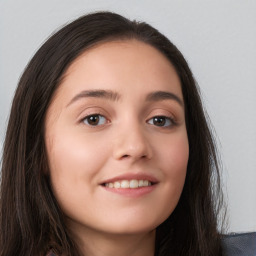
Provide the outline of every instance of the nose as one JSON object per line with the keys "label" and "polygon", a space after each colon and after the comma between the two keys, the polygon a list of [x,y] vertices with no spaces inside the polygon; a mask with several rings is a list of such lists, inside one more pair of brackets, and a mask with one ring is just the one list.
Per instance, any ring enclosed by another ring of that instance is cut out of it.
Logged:
{"label": "nose", "polygon": [[152,148],[149,141],[147,140],[145,132],[142,127],[132,125],[134,126],[129,125],[131,126],[126,126],[126,128],[119,129],[117,133],[116,133],[113,153],[113,157],[117,160],[125,159],[129,159],[132,161],[136,161],[140,159],[151,159],[152,157]]}

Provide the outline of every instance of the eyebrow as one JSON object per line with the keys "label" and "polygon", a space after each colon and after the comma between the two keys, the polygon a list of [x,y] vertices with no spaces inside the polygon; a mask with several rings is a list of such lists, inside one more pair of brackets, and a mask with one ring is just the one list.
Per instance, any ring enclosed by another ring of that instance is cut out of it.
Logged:
{"label": "eyebrow", "polygon": [[121,95],[116,92],[108,90],[84,90],[72,98],[70,102],[69,102],[67,106],[68,106],[78,100],[84,98],[98,98],[107,99],[112,101],[116,101],[120,99]]}
{"label": "eyebrow", "polygon": [[[117,101],[121,98],[120,94],[114,91],[108,90],[84,90],[73,97],[69,103],[68,103],[67,107],[73,103],[81,99],[86,98],[96,98],[105,99],[113,101]],[[183,107],[183,100],[173,93],[165,91],[157,91],[155,92],[149,93],[146,97],[146,101],[150,101],[150,102],[166,100],[172,100],[176,101],[179,105]]]}
{"label": "eyebrow", "polygon": [[162,91],[155,91],[157,92],[153,92],[147,95],[146,100],[149,101],[156,101],[169,100],[173,100],[177,102],[177,103],[183,107],[183,103],[182,99],[175,94],[170,92]]}

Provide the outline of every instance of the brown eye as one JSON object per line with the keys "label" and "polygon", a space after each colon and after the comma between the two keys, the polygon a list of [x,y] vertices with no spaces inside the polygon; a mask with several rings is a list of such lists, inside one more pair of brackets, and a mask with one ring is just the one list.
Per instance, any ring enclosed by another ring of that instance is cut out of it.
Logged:
{"label": "brown eye", "polygon": [[153,124],[157,126],[164,126],[166,122],[166,118],[164,117],[159,117],[161,116],[157,117],[154,117],[153,120]]}
{"label": "brown eye", "polygon": [[168,117],[164,116],[156,116],[154,117],[150,119],[149,119],[148,123],[156,126],[163,127],[169,127],[173,125],[174,123],[172,119]]}
{"label": "brown eye", "polygon": [[86,125],[92,126],[96,126],[105,124],[107,121],[105,117],[101,115],[97,114],[93,114],[95,115],[90,115],[84,118],[83,121]]}

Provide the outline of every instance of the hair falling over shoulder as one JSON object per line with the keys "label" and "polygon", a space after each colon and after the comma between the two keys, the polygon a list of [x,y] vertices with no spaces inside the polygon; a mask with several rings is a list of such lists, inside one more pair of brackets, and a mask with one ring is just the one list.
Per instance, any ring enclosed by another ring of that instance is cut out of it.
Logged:
{"label": "hair falling over shoulder", "polygon": [[220,237],[217,226],[218,214],[222,206],[221,190],[218,157],[213,136],[204,110],[200,98],[200,93],[188,64],[178,49],[160,32],[144,22],[131,21],[117,14],[109,12],[98,12],[83,16],[62,28],[48,39],[36,53],[26,68],[19,82],[12,105],[5,141],[2,159],[2,168],[0,202],[0,256],[11,256],[46,255],[50,250],[57,255],[80,256],[77,247],[65,225],[64,217],[53,194],[47,173],[48,168],[44,137],[44,125],[46,112],[53,96],[59,85],[65,71],[76,58],[87,49],[99,43],[106,41],[136,39],[152,46],[159,50],[173,64],[181,81],[185,107],[186,125],[189,143],[189,159],[185,184],[180,200],[176,208],[166,221],[157,228],[156,237],[156,256],[222,256]]}

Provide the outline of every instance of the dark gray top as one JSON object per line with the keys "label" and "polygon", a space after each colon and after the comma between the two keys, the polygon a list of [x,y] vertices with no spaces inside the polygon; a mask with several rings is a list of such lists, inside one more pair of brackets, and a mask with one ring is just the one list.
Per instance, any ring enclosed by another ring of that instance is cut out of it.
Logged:
{"label": "dark gray top", "polygon": [[[246,233],[223,235],[222,242],[224,252],[224,256],[256,256],[256,232],[251,232],[253,233]],[[47,256],[56,256],[56,255],[50,252]]]}
{"label": "dark gray top", "polygon": [[224,256],[256,256],[256,232],[251,232],[253,233],[245,233],[224,235],[222,241],[224,253]]}

